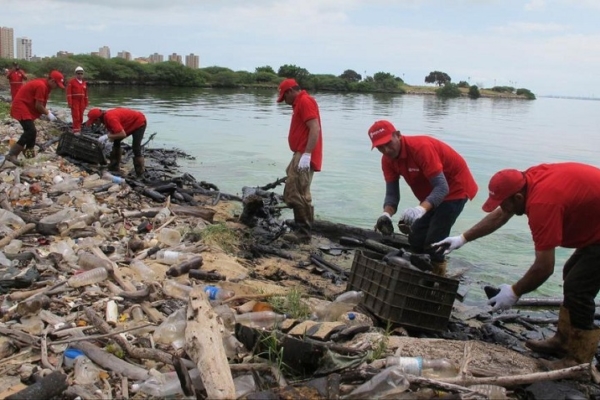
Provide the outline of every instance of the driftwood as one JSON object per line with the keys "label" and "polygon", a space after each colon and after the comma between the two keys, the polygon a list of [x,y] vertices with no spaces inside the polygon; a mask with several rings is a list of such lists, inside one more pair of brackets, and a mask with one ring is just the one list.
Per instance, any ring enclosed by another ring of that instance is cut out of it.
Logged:
{"label": "driftwood", "polygon": [[134,380],[146,380],[150,376],[147,370],[145,369],[129,363],[117,357],[90,343],[84,342],[78,342],[71,345],[71,347],[78,349],[85,353],[85,355],[97,364],[105,369],[113,371]]}
{"label": "driftwood", "polygon": [[17,238],[29,232],[34,230],[36,228],[36,224],[34,223],[29,223],[15,230],[9,234],[7,234],[4,238],[0,240],[0,249],[4,247],[12,241],[12,240]]}
{"label": "driftwood", "polygon": [[59,371],[55,371],[42,378],[37,382],[14,394],[6,397],[6,400],[43,400],[50,399],[63,393],[67,389],[68,385],[66,381],[67,376]]}
{"label": "driftwood", "polygon": [[[114,335],[113,340],[118,344],[132,357],[139,359],[150,359],[171,365],[173,361],[173,357],[169,354],[157,349],[139,348],[132,345],[121,335]],[[111,326],[106,322],[90,307],[85,307],[85,314],[93,325],[100,331],[105,334],[111,334]]]}
{"label": "driftwood", "polygon": [[235,388],[231,372],[222,341],[222,332],[224,328],[220,320],[210,304],[206,294],[200,287],[194,287],[190,294],[187,312],[187,324],[185,332],[186,344],[186,352],[196,364],[207,393],[207,397],[211,399],[230,399],[235,398]]}
{"label": "driftwood", "polygon": [[335,273],[340,275],[346,278],[349,276],[349,272],[343,269],[337,265],[326,260],[316,254],[311,254],[311,259],[313,262],[316,261],[320,264],[324,265],[335,272]]}
{"label": "driftwood", "polygon": [[[371,229],[366,229],[339,223],[334,223],[322,220],[315,220],[311,225],[313,232],[318,233],[332,240],[337,242],[341,237],[348,236],[363,240],[369,239],[384,243],[397,248],[409,246],[407,237],[404,235],[400,235],[396,234],[392,236],[386,237]],[[293,226],[293,220],[287,220],[286,223]]]}

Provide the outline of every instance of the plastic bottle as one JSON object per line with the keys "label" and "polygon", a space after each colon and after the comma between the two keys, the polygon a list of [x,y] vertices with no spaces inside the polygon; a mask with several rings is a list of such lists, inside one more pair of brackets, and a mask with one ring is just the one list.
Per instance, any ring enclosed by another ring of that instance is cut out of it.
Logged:
{"label": "plastic bottle", "polygon": [[4,252],[8,254],[18,254],[22,246],[22,241],[18,239],[12,239],[11,242],[4,247]]}
{"label": "plastic bottle", "polygon": [[244,352],[244,345],[233,335],[229,331],[225,330],[222,336],[224,349],[227,357],[231,359],[238,358],[239,355]]}
{"label": "plastic bottle", "polygon": [[176,350],[184,346],[185,342],[186,314],[186,308],[181,308],[169,316],[157,327],[153,333],[153,338],[157,343],[170,344]]}
{"label": "plastic bottle", "polygon": [[131,269],[135,270],[143,281],[150,282],[156,280],[157,276],[155,272],[148,266],[139,260],[133,259],[129,265]]}
{"label": "plastic bottle", "polygon": [[259,312],[255,312],[240,314],[235,316],[236,322],[250,327],[257,328],[272,328],[282,321],[286,319],[286,315],[278,314],[272,311],[261,311]]}
{"label": "plastic bottle", "polygon": [[236,395],[236,400],[256,391],[256,384],[252,374],[242,375],[237,377],[233,379]]}
{"label": "plastic bottle", "polygon": [[66,369],[70,369],[74,367],[75,362],[77,358],[85,356],[83,352],[77,349],[69,348],[64,352],[63,357],[63,364]]}
{"label": "plastic bottle", "polygon": [[336,303],[341,303],[350,304],[354,306],[358,305],[362,299],[363,299],[364,295],[361,291],[349,291],[344,293],[343,293],[336,297],[334,301]]}
{"label": "plastic bottle", "polygon": [[68,285],[71,287],[79,287],[93,284],[104,281],[108,278],[108,273],[105,268],[101,267],[96,268],[73,276],[68,279]]}
{"label": "plastic bottle", "polygon": [[158,238],[159,242],[171,247],[177,246],[181,241],[181,235],[179,231],[175,229],[167,228],[162,228],[158,234]]}
{"label": "plastic bottle", "polygon": [[93,384],[99,380],[99,376],[102,370],[95,365],[90,359],[84,356],[75,358],[74,369],[74,379],[77,384],[84,385]]}
{"label": "plastic bottle", "polygon": [[407,357],[389,356],[386,360],[386,366],[388,367],[396,365],[399,365],[405,373],[418,376],[422,376],[430,378],[436,378],[455,377],[458,373],[458,369],[450,360],[441,358],[437,359],[425,359],[421,357]]}
{"label": "plastic bottle", "polygon": [[[141,392],[154,397],[163,398],[174,396],[179,394],[183,394],[180,381],[175,371],[171,372],[161,373],[152,376],[142,383],[132,385],[132,393]],[[200,378],[199,370],[195,368],[188,371],[191,379],[196,380]]]}
{"label": "plastic bottle", "polygon": [[80,214],[76,216],[69,219],[64,220],[57,223],[57,227],[60,233],[63,234],[69,231],[76,229],[82,229],[86,227],[92,223],[95,219],[93,215],[84,214]]}
{"label": "plastic bottle", "polygon": [[221,304],[223,305],[218,305],[213,308],[213,310],[221,319],[226,329],[232,330],[235,324],[235,313],[227,304]]}
{"label": "plastic bottle", "polygon": [[93,254],[85,252],[79,253],[78,266],[82,269],[86,270],[90,270],[101,267],[109,271],[113,270],[112,264],[107,260],[101,258]]}
{"label": "plastic bottle", "polygon": [[116,176],[107,171],[103,173],[102,178],[103,179],[110,181],[113,183],[118,184],[120,185],[125,183],[125,179],[119,176]]}
{"label": "plastic bottle", "polygon": [[187,256],[182,253],[177,251],[165,250],[161,250],[156,253],[156,260],[163,264],[172,265],[185,260]]}
{"label": "plastic bottle", "polygon": [[188,300],[192,287],[179,283],[173,280],[164,280],[163,283],[163,293],[168,296],[171,297],[182,300]]}
{"label": "plastic bottle", "polygon": [[164,222],[171,214],[169,208],[165,207],[158,212],[154,218],[153,226],[158,226]]}
{"label": "plastic bottle", "polygon": [[410,384],[406,377],[402,367],[398,365],[393,365],[386,368],[374,376],[368,381],[359,386],[346,396],[346,399],[356,399],[379,398],[394,398],[394,395],[404,392],[409,388]]}
{"label": "plastic bottle", "polygon": [[208,295],[210,301],[220,301],[228,299],[234,296],[235,292],[230,290],[226,290],[215,286],[208,285],[203,288],[204,292]]}

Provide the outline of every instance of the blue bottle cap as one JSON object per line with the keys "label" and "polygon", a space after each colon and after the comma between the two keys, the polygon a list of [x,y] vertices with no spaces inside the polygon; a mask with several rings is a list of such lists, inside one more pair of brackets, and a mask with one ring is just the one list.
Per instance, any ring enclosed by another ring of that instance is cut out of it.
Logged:
{"label": "blue bottle cap", "polygon": [[74,359],[80,356],[83,356],[84,354],[83,352],[77,349],[72,348],[69,348],[64,352],[64,356],[67,358]]}
{"label": "blue bottle cap", "polygon": [[355,319],[356,317],[356,315],[354,313],[350,312],[347,315],[349,320],[351,320],[351,321]]}

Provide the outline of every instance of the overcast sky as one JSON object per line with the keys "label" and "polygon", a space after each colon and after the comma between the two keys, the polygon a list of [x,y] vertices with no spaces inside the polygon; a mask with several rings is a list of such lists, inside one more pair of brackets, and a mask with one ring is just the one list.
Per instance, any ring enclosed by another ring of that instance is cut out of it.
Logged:
{"label": "overcast sky", "polygon": [[77,53],[90,53],[107,44],[113,56],[124,49],[136,57],[146,57],[156,51],[166,57],[174,52],[184,56],[191,53],[199,55],[201,67],[220,66],[238,70],[254,71],[256,67],[269,65],[276,70],[283,64],[293,64],[307,69],[311,73],[340,75],[345,69],[352,69],[364,76],[383,71],[401,77],[409,84],[422,85],[425,77],[431,70],[440,70],[449,74],[454,82],[464,80],[486,87],[504,85],[528,88],[538,95],[600,96],[600,84],[596,77],[600,69],[600,0],[272,0],[0,0],[0,26],[13,27],[15,36],[32,38],[34,56],[50,56],[61,50]]}

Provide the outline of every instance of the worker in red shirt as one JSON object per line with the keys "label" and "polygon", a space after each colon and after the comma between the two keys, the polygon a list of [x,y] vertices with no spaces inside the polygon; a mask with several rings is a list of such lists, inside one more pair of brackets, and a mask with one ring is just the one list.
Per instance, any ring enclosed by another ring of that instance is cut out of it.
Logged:
{"label": "worker in red shirt", "polygon": [[299,86],[295,79],[285,79],[279,86],[279,94],[276,102],[284,102],[291,106],[293,110],[288,137],[289,147],[293,154],[290,162],[286,170],[286,180],[283,194],[284,200],[293,210],[295,225],[295,232],[284,235],[285,240],[295,243],[309,243],[311,239],[311,226],[314,219],[314,208],[312,204],[312,196],[310,190],[314,172],[321,172],[322,162],[322,132],[319,108],[315,99]]}
{"label": "worker in red shirt", "polygon": [[13,62],[13,68],[8,71],[6,75],[8,80],[10,84],[11,95],[13,102],[18,91],[23,87],[24,83],[28,78],[26,75],[25,71],[22,70],[17,62]]}
{"label": "worker in red shirt", "polygon": [[84,69],[79,65],[75,70],[76,77],[74,77],[68,82],[66,91],[67,95],[67,101],[68,105],[71,110],[72,120],[72,129],[73,133],[78,134],[81,130],[81,126],[83,122],[84,111],[88,105],[88,98],[87,83],[84,79]]}
{"label": "worker in red shirt", "polygon": [[145,161],[142,152],[141,146],[147,124],[145,115],[138,111],[126,108],[117,108],[104,111],[98,108],[93,108],[88,113],[88,119],[85,125],[90,126],[97,123],[103,124],[109,133],[99,138],[99,141],[103,143],[107,141],[114,142],[110,156],[109,170],[115,172],[119,172],[120,168],[122,151],[121,148],[121,141],[130,136],[132,137],[132,148],[134,155],[133,161],[135,173],[139,178],[145,173]]}
{"label": "worker in red shirt", "polygon": [[482,209],[489,214],[462,235],[446,238],[435,245],[444,246],[446,254],[467,243],[496,231],[515,215],[527,215],[535,249],[535,259],[528,271],[513,285],[504,284],[500,286],[500,292],[488,301],[494,311],[510,308],[524,294],[534,291],[554,273],[556,247],[576,248],[563,267],[563,286],[564,300],[559,312],[559,319],[556,334],[547,340],[528,340],[525,345],[534,351],[564,357],[555,362],[541,361],[548,369],[558,369],[591,362],[595,354],[600,336],[600,330],[594,326],[595,300],[600,288],[600,169],[590,165],[571,162],[567,163],[543,164],[531,167],[525,171],[510,169],[499,171],[489,181],[489,197]]}
{"label": "worker in red shirt", "polygon": [[34,147],[36,143],[37,132],[34,121],[44,114],[51,122],[57,119],[50,110],[46,108],[48,98],[51,91],[57,87],[65,89],[63,75],[58,71],[52,70],[47,78],[39,78],[28,82],[19,90],[12,102],[11,107],[11,116],[19,121],[23,129],[23,133],[15,144],[10,149],[5,159],[16,165],[20,165],[17,159],[19,154],[23,151],[26,158],[31,158],[35,156]]}
{"label": "worker in red shirt", "polygon": [[408,240],[414,252],[430,254],[434,274],[442,276],[446,274],[447,264],[444,254],[435,251],[430,245],[448,236],[453,225],[462,211],[467,200],[473,199],[479,189],[464,159],[446,143],[429,136],[403,136],[388,120],[375,121],[368,132],[373,148],[377,148],[382,154],[381,162],[386,188],[382,214],[377,220],[375,229],[385,234],[393,233],[392,216],[396,213],[400,198],[399,180],[402,176],[419,202],[417,206],[405,209],[400,216],[399,228],[408,234]]}

